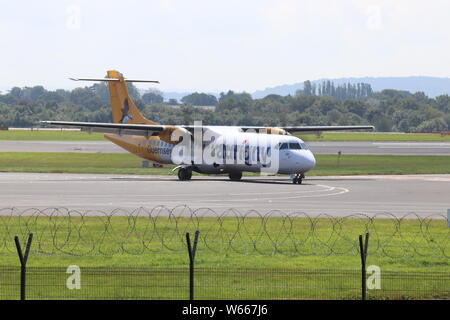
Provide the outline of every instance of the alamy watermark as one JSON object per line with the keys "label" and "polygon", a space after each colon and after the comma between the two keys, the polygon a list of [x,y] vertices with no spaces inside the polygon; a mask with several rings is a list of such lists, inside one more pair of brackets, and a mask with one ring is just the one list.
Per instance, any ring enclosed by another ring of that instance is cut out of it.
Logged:
{"label": "alamy watermark", "polygon": [[69,290],[80,289],[81,289],[81,270],[79,266],[75,265],[72,265],[67,268],[66,273],[71,275],[67,278],[66,283],[66,285]]}
{"label": "alamy watermark", "polygon": [[212,165],[217,167],[225,165],[258,166],[262,172],[276,174],[279,169],[279,139],[276,139],[276,135],[264,134],[269,132],[265,129],[256,130],[252,128],[244,132],[234,128],[227,131],[220,130],[216,131],[207,127],[203,127],[201,121],[195,121],[193,129],[193,134],[185,130],[179,129],[174,130],[171,135],[171,141],[179,141],[171,149],[170,156],[173,163],[179,165]]}
{"label": "alamy watermark", "polygon": [[71,5],[66,8],[67,17],[66,22],[66,27],[70,30],[77,30],[81,29],[81,10],[80,6],[75,5]]}
{"label": "alamy watermark", "polygon": [[380,266],[372,265],[367,267],[367,272],[366,270],[368,276],[366,281],[367,289],[372,290],[380,290],[381,288],[381,270]]}

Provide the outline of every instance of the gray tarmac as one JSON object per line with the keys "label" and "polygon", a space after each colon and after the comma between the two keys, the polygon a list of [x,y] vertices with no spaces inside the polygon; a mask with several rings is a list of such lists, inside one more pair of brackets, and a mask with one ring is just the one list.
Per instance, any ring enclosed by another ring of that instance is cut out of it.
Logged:
{"label": "gray tarmac", "polygon": [[[194,176],[191,181],[179,181],[175,176],[145,176],[78,174],[0,173],[0,208],[15,207],[19,209],[32,208],[64,207],[74,210],[98,210],[110,212],[119,207],[131,211],[140,207],[151,208],[161,205],[171,208],[182,205],[186,205],[193,209],[208,208],[219,214],[233,214],[226,209],[234,208],[243,214],[254,209],[262,215],[274,210],[280,210],[285,213],[301,212],[314,216],[322,214],[337,216],[345,216],[362,213],[369,215],[387,213],[400,217],[412,213],[420,217],[435,216],[444,217],[450,205],[450,175],[356,176],[313,177],[305,179],[303,185],[293,185],[287,177],[248,177],[239,182],[230,181],[224,176]],[[89,214],[100,214],[98,211]],[[200,211],[206,215],[208,211]],[[0,210],[0,214],[7,212]]]}
{"label": "gray tarmac", "polygon": [[[364,141],[332,142],[325,141],[323,142],[308,142],[307,144],[314,154],[336,154],[340,151],[342,154],[393,155],[439,155],[450,156],[450,142],[378,142]],[[92,153],[128,153],[125,150],[108,141],[14,141],[2,140],[0,143],[0,152],[69,152]]]}

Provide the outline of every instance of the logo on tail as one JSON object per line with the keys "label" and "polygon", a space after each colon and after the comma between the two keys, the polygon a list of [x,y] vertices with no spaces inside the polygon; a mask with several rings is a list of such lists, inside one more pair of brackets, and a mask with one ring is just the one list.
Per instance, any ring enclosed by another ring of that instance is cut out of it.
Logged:
{"label": "logo on tail", "polygon": [[124,106],[121,110],[122,114],[122,119],[121,117],[120,123],[126,123],[131,119],[133,119],[133,117],[129,112],[129,105],[128,98],[125,98],[124,101]]}

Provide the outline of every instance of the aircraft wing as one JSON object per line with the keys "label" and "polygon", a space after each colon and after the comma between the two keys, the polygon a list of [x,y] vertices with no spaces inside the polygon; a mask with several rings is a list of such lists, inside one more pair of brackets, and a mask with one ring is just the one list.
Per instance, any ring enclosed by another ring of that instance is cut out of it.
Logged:
{"label": "aircraft wing", "polygon": [[[85,122],[53,121],[40,121],[45,124],[80,128],[84,131],[93,132],[112,133],[122,135],[135,135],[148,136],[157,135],[166,129],[175,128],[183,128],[191,132],[196,128],[196,126],[182,125],[173,126],[159,125],[137,124],[107,123]],[[285,127],[277,127],[274,129],[281,129],[289,133],[304,132],[310,132],[312,133],[324,131],[353,130],[373,130],[374,126],[289,126]],[[252,130],[258,130],[273,129],[273,128],[254,126],[239,126],[243,131]],[[200,128],[206,128],[210,127],[212,128],[215,126],[205,126]]]}
{"label": "aircraft wing", "polygon": [[158,125],[136,124],[107,123],[85,122],[54,121],[41,121],[41,123],[52,125],[62,126],[67,127],[76,127],[80,128],[84,131],[93,132],[112,133],[122,135],[134,135],[147,136],[158,135],[162,131],[168,128],[170,126]]}
{"label": "aircraft wing", "polygon": [[300,132],[311,132],[330,131],[351,130],[374,130],[374,126],[289,126],[285,127],[279,127],[279,128],[291,133]]}
{"label": "aircraft wing", "polygon": [[[271,127],[249,126],[239,126],[239,128],[244,131],[250,130],[254,130],[258,132],[260,130],[265,130],[268,132],[281,133],[285,132],[292,133],[296,133],[300,132],[305,133],[315,133],[323,131],[330,131],[353,130],[374,130],[374,126],[366,125],[355,125],[351,126],[285,126]],[[190,126],[185,126],[186,129],[190,130]]]}

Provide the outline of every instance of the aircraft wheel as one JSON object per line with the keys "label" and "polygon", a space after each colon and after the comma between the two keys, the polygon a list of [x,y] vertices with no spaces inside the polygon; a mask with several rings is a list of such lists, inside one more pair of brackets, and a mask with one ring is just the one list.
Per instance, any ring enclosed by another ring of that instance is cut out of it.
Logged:
{"label": "aircraft wheel", "polygon": [[302,184],[302,181],[304,177],[303,173],[302,175],[296,175],[292,180],[293,184]]}
{"label": "aircraft wheel", "polygon": [[234,173],[229,173],[229,176],[230,180],[234,181],[238,181],[241,180],[242,176],[242,172],[232,172]]}
{"label": "aircraft wheel", "polygon": [[180,181],[184,181],[189,180],[192,178],[192,170],[185,168],[180,168],[178,172],[178,177]]}

